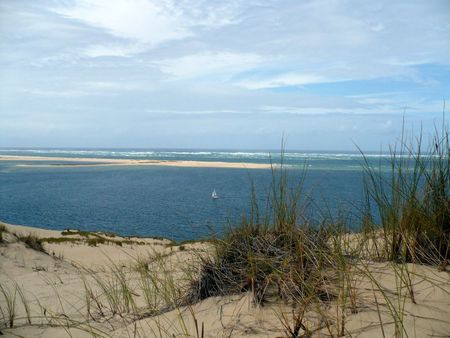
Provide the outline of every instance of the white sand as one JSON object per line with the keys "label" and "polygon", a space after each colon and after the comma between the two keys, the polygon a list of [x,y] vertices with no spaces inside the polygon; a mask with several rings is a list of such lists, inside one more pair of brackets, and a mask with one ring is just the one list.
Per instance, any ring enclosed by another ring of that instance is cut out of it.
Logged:
{"label": "white sand", "polygon": [[[198,266],[199,258],[208,254],[211,245],[199,243],[186,244],[181,248],[164,239],[132,239],[135,243],[119,246],[112,243],[89,246],[84,242],[74,243],[44,244],[47,254],[30,249],[16,239],[13,233],[24,235],[33,234],[41,238],[78,238],[86,242],[86,237],[78,235],[63,236],[60,232],[21,226],[5,225],[9,233],[3,233],[6,243],[0,244],[0,285],[12,291],[16,283],[23,291],[29,303],[32,325],[27,322],[24,308],[18,295],[16,309],[17,316],[14,329],[0,328],[5,337],[91,337],[90,331],[103,332],[103,336],[120,337],[181,337],[187,332],[196,338],[196,326],[200,331],[203,324],[206,337],[287,337],[280,319],[284,315],[292,325],[292,308],[281,302],[259,307],[253,305],[250,293],[232,296],[210,298],[189,307],[166,311],[158,315],[151,315],[140,288],[139,275],[135,270],[139,257],[147,260],[150,271],[163,276],[162,271],[168,271],[174,276],[175,290],[182,290],[187,286],[183,269]],[[416,304],[408,297],[398,299],[398,292],[407,295],[407,289],[397,290],[398,280],[390,263],[369,263],[364,266],[356,267],[370,270],[372,278],[362,273],[354,282],[357,297],[358,313],[346,311],[345,324],[347,337],[383,337],[379,320],[383,322],[385,337],[393,337],[395,329],[394,320],[386,302],[391,302],[395,309],[403,308],[405,331],[409,337],[448,337],[450,332],[450,277],[448,271],[438,271],[435,267],[408,264],[414,288]],[[105,281],[114,281],[111,265],[122,272],[132,287],[138,312],[148,314],[142,318],[136,318],[130,314],[121,316],[105,313],[103,317],[96,313],[95,303],[91,304],[92,318],[87,313],[85,282],[107,309],[107,300],[101,297],[101,290],[94,280],[98,277]],[[336,331],[336,303],[331,303],[325,310],[325,317],[330,318],[331,329]],[[307,322],[317,321],[317,312],[311,311],[306,313]],[[330,335],[324,326],[312,336],[322,337]],[[0,293],[0,306],[4,312],[7,307],[4,297]],[[120,237],[104,237],[116,241],[125,240]],[[159,261],[152,261],[158,254],[165,258]],[[373,286],[377,282],[386,295]],[[4,327],[0,311],[0,327]],[[156,294],[163,297],[162,291]],[[70,329],[65,328],[69,323]]]}
{"label": "white sand", "polygon": [[[12,156],[0,155],[0,161],[35,162],[41,162],[43,161],[54,162],[50,164],[19,164],[19,166],[34,167],[75,167],[98,166],[160,166],[183,167],[221,168],[236,168],[259,169],[267,169],[271,168],[270,164],[236,162],[204,161],[171,161],[149,160],[116,159],[96,158],[85,158],[79,157],[75,158],[69,157],[56,157],[34,156]],[[74,162],[69,164],[64,162]]]}

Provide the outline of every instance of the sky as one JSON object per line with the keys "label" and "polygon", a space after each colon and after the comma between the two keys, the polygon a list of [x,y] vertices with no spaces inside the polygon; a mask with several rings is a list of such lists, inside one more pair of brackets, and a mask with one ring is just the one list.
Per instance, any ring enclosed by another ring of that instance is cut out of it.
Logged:
{"label": "sky", "polygon": [[[399,0],[395,1],[327,0],[77,0],[0,0],[0,147],[149,148],[224,149],[279,149],[281,140],[285,140],[287,149],[316,150],[381,150],[399,139],[404,117],[406,130],[416,133],[422,128],[426,134],[442,122],[445,101],[450,99],[450,0]],[[450,114],[447,107],[446,123]]]}

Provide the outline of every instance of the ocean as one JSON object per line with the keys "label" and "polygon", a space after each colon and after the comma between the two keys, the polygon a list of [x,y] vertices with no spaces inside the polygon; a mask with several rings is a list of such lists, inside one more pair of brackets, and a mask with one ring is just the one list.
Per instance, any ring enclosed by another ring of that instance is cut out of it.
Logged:
{"label": "ocean", "polygon": [[[17,166],[25,162],[0,161],[0,220],[5,222],[59,230],[70,229],[111,232],[129,236],[164,237],[179,241],[198,239],[220,234],[228,227],[238,223],[243,215],[249,213],[252,181],[255,187],[257,199],[263,210],[266,203],[272,177],[271,169],[203,168],[140,166],[47,167]],[[311,200],[306,210],[307,216],[320,223],[324,218],[345,215],[352,218],[352,224],[358,225],[358,209],[362,207],[363,199],[362,169],[363,157],[355,152],[284,152],[283,159],[291,186],[298,183],[306,167],[306,175],[302,191],[304,197],[309,196]],[[280,164],[280,153],[261,151],[213,151],[106,149],[94,150],[52,149],[1,149],[0,155],[109,158],[237,162]],[[370,153],[366,157],[375,165],[388,166],[385,155]],[[211,199],[211,193],[215,189],[219,195],[219,199]]]}

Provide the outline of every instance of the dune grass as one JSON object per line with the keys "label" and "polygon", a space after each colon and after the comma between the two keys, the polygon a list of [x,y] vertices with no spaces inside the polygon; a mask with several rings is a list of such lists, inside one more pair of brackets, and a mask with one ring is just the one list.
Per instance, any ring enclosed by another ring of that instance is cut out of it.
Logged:
{"label": "dune grass", "polygon": [[[441,132],[437,130],[425,152],[421,135],[408,143],[403,133],[399,148],[391,148],[388,160],[390,171],[386,172],[371,163],[363,153],[364,187],[368,206],[361,214],[362,232],[352,235],[346,231],[347,227],[334,220],[329,224],[314,225],[304,217],[305,206],[309,206],[307,194],[301,189],[305,175],[301,175],[300,183],[293,188],[283,164],[278,169],[272,168],[272,182],[265,215],[258,214],[261,209],[253,195],[250,217],[243,217],[240,225],[230,228],[224,237],[214,242],[215,251],[213,256],[205,258],[198,279],[191,284],[189,300],[195,302],[213,296],[220,296],[250,291],[257,306],[269,301],[290,301],[294,309],[291,320],[285,315],[279,316],[287,335],[292,337],[309,336],[318,326],[305,325],[305,313],[313,311],[321,317],[330,336],[346,336],[346,315],[358,312],[357,281],[363,279],[369,280],[378,294],[394,323],[396,337],[405,336],[404,320],[406,299],[416,303],[413,279],[415,273],[409,269],[408,263],[423,263],[444,267],[448,264],[449,254],[450,216],[450,154],[448,130],[443,128]],[[373,258],[387,260],[395,279],[396,295],[393,299],[374,276],[370,268]],[[335,308],[332,320],[325,309],[331,302]],[[378,213],[379,223],[375,222],[374,212]]]}
{"label": "dune grass", "polygon": [[450,256],[449,248],[450,232],[450,151],[448,130],[442,129],[441,133],[437,131],[431,140],[428,150],[424,151],[422,136],[408,141],[403,134],[398,146],[390,148],[390,156],[388,160],[390,171],[387,173],[369,163],[368,159],[364,156],[365,187],[366,197],[374,208],[366,210],[366,219],[371,219],[371,214],[375,208],[380,220],[379,224],[372,223],[371,228],[382,232],[383,238],[381,250],[385,258],[392,261],[411,262],[417,262],[446,265]]}
{"label": "dune grass", "polygon": [[7,232],[7,230],[5,226],[5,225],[0,223],[0,243],[3,243],[4,241],[3,237],[3,233]]}
{"label": "dune grass", "polygon": [[22,242],[28,247],[34,250],[45,253],[45,250],[43,246],[43,241],[35,235],[31,234],[29,234],[25,236],[20,235],[16,235],[17,239],[21,242]]}

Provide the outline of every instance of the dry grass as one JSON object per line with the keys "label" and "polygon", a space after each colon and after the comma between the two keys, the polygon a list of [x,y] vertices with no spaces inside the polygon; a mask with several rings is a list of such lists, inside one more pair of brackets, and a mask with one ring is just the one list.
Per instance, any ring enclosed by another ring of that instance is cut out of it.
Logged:
{"label": "dry grass", "polygon": [[43,240],[34,235],[30,234],[29,235],[23,236],[18,235],[16,236],[18,240],[22,242],[28,247],[34,250],[39,251],[45,253],[45,251],[43,245]]}
{"label": "dry grass", "polygon": [[7,230],[5,226],[5,225],[0,223],[0,243],[3,243],[4,241],[3,237],[3,233],[7,232]]}

